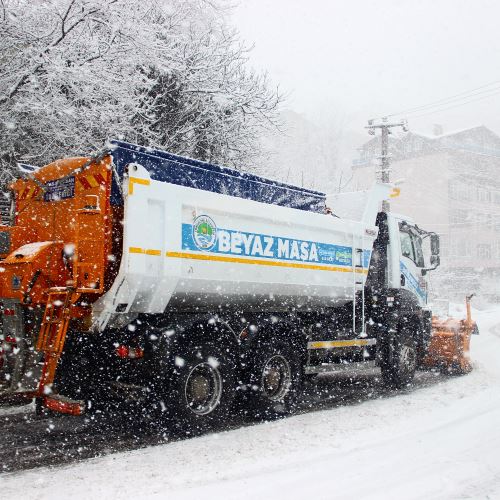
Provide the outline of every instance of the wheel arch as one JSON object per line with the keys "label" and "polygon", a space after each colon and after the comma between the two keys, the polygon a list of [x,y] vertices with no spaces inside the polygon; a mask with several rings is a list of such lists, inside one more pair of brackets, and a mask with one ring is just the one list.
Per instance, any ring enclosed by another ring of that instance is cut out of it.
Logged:
{"label": "wheel arch", "polygon": [[165,363],[168,363],[170,353],[184,346],[196,344],[200,345],[206,342],[216,342],[220,345],[226,346],[227,350],[236,360],[238,359],[240,343],[238,337],[228,323],[216,315],[202,314],[204,315],[185,315],[181,317],[169,318],[160,318],[153,327],[148,326],[148,335],[146,340],[145,357],[153,372],[168,368]]}
{"label": "wheel arch", "polygon": [[243,337],[247,336],[243,341],[242,347],[246,350],[257,350],[267,344],[278,341],[283,342],[290,343],[294,348],[306,350],[307,338],[306,326],[301,323],[300,319],[296,316],[281,316],[271,315],[272,321],[261,321],[243,330]]}

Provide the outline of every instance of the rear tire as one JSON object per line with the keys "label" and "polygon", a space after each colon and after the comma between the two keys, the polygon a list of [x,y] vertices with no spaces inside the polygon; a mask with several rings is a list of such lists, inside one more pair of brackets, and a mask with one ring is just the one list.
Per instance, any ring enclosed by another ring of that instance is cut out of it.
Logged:
{"label": "rear tire", "polygon": [[416,342],[412,334],[408,331],[400,330],[397,336],[385,346],[382,353],[381,372],[384,385],[390,388],[401,389],[409,385],[413,380],[417,366],[418,360],[418,354]]}
{"label": "rear tire", "polygon": [[246,396],[247,403],[256,417],[271,419],[291,414],[297,409],[298,398],[302,385],[302,373],[301,358],[293,344],[283,341],[277,341],[263,345],[254,355],[249,378],[250,382]]}
{"label": "rear tire", "polygon": [[229,414],[236,390],[236,363],[234,357],[223,344],[219,345],[207,341],[196,343],[187,343],[176,348],[174,352],[170,353],[169,366],[170,374],[162,387],[159,397],[161,407],[165,410],[168,426],[181,435],[196,435],[212,426],[217,422],[225,420]]}

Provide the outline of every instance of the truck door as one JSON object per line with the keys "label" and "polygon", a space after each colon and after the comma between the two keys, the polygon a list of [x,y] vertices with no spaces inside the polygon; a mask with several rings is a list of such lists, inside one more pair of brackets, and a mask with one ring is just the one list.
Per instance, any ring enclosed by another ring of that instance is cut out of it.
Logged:
{"label": "truck door", "polygon": [[398,221],[400,248],[400,260],[399,264],[400,270],[401,289],[406,290],[414,295],[422,307],[427,303],[427,282],[421,270],[425,268],[424,255],[422,248],[422,239],[415,227],[405,221]]}

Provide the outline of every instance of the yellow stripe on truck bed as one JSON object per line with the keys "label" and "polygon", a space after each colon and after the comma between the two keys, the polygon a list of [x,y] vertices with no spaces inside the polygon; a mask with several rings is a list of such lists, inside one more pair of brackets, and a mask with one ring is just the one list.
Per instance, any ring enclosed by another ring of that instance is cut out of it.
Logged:
{"label": "yellow stripe on truck bed", "polygon": [[[328,271],[333,272],[355,272],[359,274],[367,274],[369,269],[361,268],[353,268],[350,266],[343,267],[292,262],[274,261],[270,260],[233,257],[218,255],[167,251],[165,256],[171,258],[191,259],[196,260],[220,262],[225,262],[254,265],[270,266]],[[154,249],[146,249],[139,247],[129,247],[129,253],[150,255],[157,256],[161,256],[161,251]]]}
{"label": "yellow stripe on truck bed", "polygon": [[[270,266],[307,269],[320,270],[339,272],[353,272],[353,268],[349,266],[344,267],[312,264],[289,262],[266,260],[247,258],[233,257],[218,255],[181,252],[170,252],[171,251],[165,253],[167,257],[199,260],[221,262],[227,262],[244,264]],[[367,274],[369,270],[360,268],[355,268],[355,273]]]}

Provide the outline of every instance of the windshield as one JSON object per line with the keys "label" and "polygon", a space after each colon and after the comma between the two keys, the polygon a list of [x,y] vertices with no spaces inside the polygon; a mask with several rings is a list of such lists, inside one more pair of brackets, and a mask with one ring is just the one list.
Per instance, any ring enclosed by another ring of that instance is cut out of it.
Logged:
{"label": "windshield", "polygon": [[422,238],[406,223],[399,223],[401,251],[403,256],[411,260],[419,267],[424,267],[424,256],[422,248]]}

